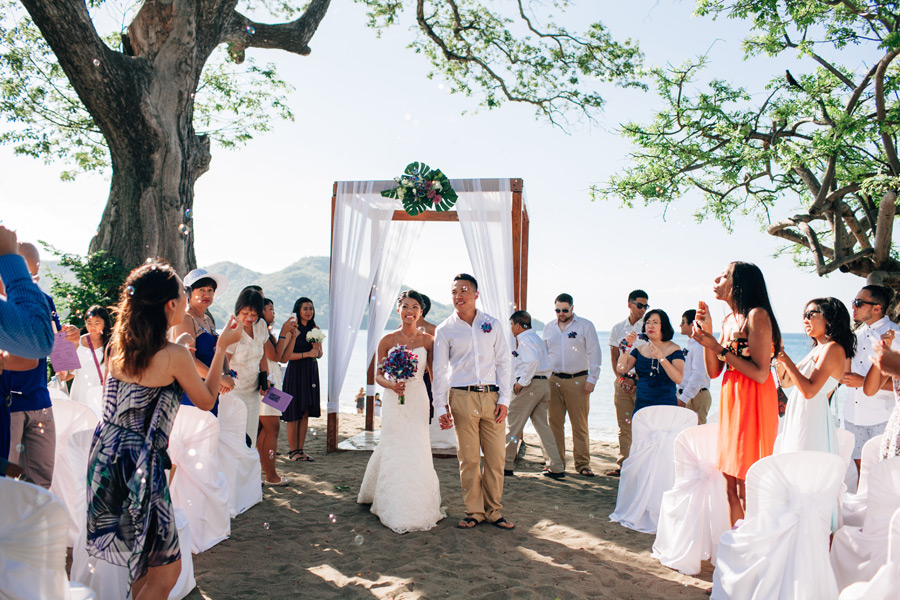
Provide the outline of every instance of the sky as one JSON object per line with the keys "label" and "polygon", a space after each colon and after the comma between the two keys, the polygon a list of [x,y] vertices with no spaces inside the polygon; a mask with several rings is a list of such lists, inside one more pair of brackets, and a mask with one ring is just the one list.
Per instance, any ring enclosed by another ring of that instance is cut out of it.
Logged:
{"label": "sky", "polygon": [[[608,103],[596,123],[577,124],[565,132],[535,118],[530,107],[507,104],[495,111],[477,110],[477,100],[449,94],[445,82],[427,79],[428,61],[404,47],[413,37],[411,16],[380,38],[367,25],[362,5],[334,1],[311,43],[312,55],[301,57],[277,51],[248,50],[258,63],[273,62],[296,90],[289,99],[296,121],[275,123],[273,130],[234,152],[214,147],[211,168],[196,184],[193,224],[199,266],[228,260],[263,273],[274,272],[306,256],[329,256],[331,192],[334,180],[385,180],[400,174],[409,162],[423,161],[454,178],[520,177],[524,180],[531,224],[527,309],[539,320],[552,320],[553,300],[562,291],[575,297],[575,311],[604,331],[627,316],[627,292],[638,287],[648,292],[651,306],[665,309],[674,320],[702,299],[712,304],[713,316],[724,316],[724,304],[714,302],[711,289],[714,278],[733,260],[753,261],[763,269],[777,318],[784,332],[802,331],[801,313],[808,299],[832,295],[848,303],[865,281],[845,273],[823,278],[795,266],[789,257],[772,258],[781,245],[752,218],[737,218],[732,234],[715,222],[695,222],[698,197],[690,195],[666,209],[660,205],[621,210],[616,202],[590,202],[589,189],[628,165],[628,144],[615,133],[619,124],[629,120],[648,121],[659,101],[651,93],[601,87]],[[728,78],[739,72],[747,88],[761,94],[766,80],[789,67],[796,76],[805,69],[791,58],[742,60],[740,42],[747,28],[738,22],[691,17],[692,2],[579,0],[561,21],[578,29],[600,19],[618,39],[638,39],[649,65],[677,64],[705,53],[712,60],[708,74]],[[46,240],[64,251],[84,253],[97,227],[108,195],[109,179],[102,175],[81,176],[74,182],[58,181],[62,166],[14,156],[8,148],[0,148],[0,218],[24,240]],[[459,226],[447,223],[428,223],[411,260],[406,283],[446,303],[453,274],[471,269]],[[788,198],[778,209],[791,215],[796,202]]]}

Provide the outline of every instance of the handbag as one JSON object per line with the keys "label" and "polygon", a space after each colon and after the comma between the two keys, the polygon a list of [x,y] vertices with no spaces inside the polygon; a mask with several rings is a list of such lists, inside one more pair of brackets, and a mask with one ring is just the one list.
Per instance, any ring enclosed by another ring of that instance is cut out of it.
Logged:
{"label": "handbag", "polygon": [[782,387],[777,384],[776,388],[778,404],[778,411],[779,417],[784,417],[786,411],[786,407],[788,402],[788,398]]}

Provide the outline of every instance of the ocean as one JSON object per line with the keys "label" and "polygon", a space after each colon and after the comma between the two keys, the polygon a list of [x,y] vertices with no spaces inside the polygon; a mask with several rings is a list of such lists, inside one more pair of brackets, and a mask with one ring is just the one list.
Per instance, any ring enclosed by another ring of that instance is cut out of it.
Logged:
{"label": "ocean", "polygon": [[[611,369],[607,342],[609,338],[609,331],[599,331],[598,336],[604,353],[599,381],[592,395],[588,424],[592,439],[614,442],[617,438],[617,427],[613,399],[615,378]],[[366,341],[366,331],[360,331],[355,343],[351,360],[340,397],[340,412],[355,414],[355,395],[360,387],[365,387],[367,365],[365,361]],[[799,362],[811,349],[811,340],[803,333],[790,333],[783,335],[786,352],[795,362]],[[711,424],[718,421],[721,378],[712,380],[710,388],[713,400],[708,420]],[[328,341],[326,337],[323,358],[319,360],[320,372],[320,383],[323,390],[322,405],[324,410],[326,402],[328,386],[327,362],[328,358]],[[841,394],[845,392],[842,386],[837,392],[837,400],[832,402],[833,406],[841,407]],[[686,343],[686,338],[680,334],[675,336],[674,341],[683,347]],[[525,431],[534,433],[529,421]]]}

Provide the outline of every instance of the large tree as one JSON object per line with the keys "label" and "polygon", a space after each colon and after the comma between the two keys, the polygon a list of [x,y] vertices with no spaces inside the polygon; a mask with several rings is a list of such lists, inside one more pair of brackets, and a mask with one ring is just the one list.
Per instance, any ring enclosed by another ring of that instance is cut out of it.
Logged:
{"label": "large tree", "polygon": [[[239,4],[236,0],[145,0],[122,12],[129,18],[119,35],[103,37],[96,24],[96,9],[104,0],[20,0],[41,35],[9,34],[29,31],[27,22],[3,23],[7,46],[24,45],[30,52],[5,52],[4,96],[9,100],[0,106],[11,127],[0,140],[14,143],[18,152],[36,155],[64,155],[82,168],[101,166],[104,156],[92,143],[105,144],[112,173],[109,200],[90,250],[104,249],[130,267],[149,255],[166,256],[181,272],[195,266],[192,231],[184,225],[184,216],[192,210],[194,182],[210,167],[210,137],[197,132],[196,95],[208,72],[207,66],[218,47],[226,46],[228,59],[239,64],[253,48],[279,49],[301,55],[310,54],[310,41],[329,8],[330,0],[310,0],[304,9],[287,0],[255,0]],[[550,21],[550,15],[568,5],[568,0],[556,0],[535,14],[527,0],[507,4],[508,14],[476,0],[356,0],[367,9],[371,26],[381,28],[404,22],[408,16],[417,33],[410,46],[430,59],[433,74],[446,78],[454,91],[478,97],[482,105],[491,109],[509,100],[534,105],[537,114],[562,127],[572,112],[589,117],[604,103],[594,88],[596,80],[623,86],[639,86],[640,51],[629,41],[617,43],[600,23],[591,25],[584,34],[574,34]],[[59,68],[76,96],[59,91],[53,83],[53,68]],[[43,42],[58,62],[44,68],[32,58],[41,55]],[[210,84],[228,90],[227,70]],[[281,83],[264,69],[256,74],[272,83]],[[32,103],[24,110],[17,98]]]}
{"label": "large tree", "polygon": [[718,78],[698,84],[706,58],[653,71],[656,87],[665,105],[650,123],[626,123],[621,131],[634,145],[630,166],[593,190],[598,197],[618,199],[629,207],[634,201],[670,203],[698,190],[704,199],[697,218],[714,217],[730,228],[736,215],[756,215],[768,233],[790,242],[785,246],[799,261],[822,275],[838,270],[883,283],[900,291],[900,263],[892,250],[892,236],[900,178],[897,139],[900,110],[898,68],[894,61],[900,53],[900,5],[895,2],[869,2],[858,0],[700,0],[698,14],[746,20],[752,30],[743,43],[747,60],[763,54],[781,59],[778,69],[764,90],[753,90]]}

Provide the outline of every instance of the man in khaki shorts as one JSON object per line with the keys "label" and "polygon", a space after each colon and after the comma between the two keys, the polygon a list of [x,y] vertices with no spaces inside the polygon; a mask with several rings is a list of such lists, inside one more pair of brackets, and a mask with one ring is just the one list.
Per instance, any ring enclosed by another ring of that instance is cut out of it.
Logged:
{"label": "man in khaki shorts", "polygon": [[[455,423],[461,484],[466,515],[456,527],[469,530],[484,521],[503,529],[513,529],[515,524],[503,518],[501,501],[504,475],[506,419],[512,389],[511,358],[504,328],[500,321],[475,308],[478,295],[477,281],[472,275],[460,274],[455,277],[451,290],[454,312],[435,329],[433,367],[435,375],[432,385],[435,412],[443,429],[450,429]],[[482,469],[481,453],[484,457]]]}
{"label": "man in khaki shorts", "polygon": [[600,373],[601,361],[601,352],[595,327],[590,321],[575,315],[572,295],[559,294],[555,301],[556,321],[547,324],[543,331],[543,336],[551,361],[549,424],[555,438],[563,465],[565,467],[565,420],[568,415],[572,430],[575,471],[585,477],[594,477],[590,462],[590,445],[587,421],[590,397]]}
{"label": "man in khaki shorts", "polygon": [[[614,401],[618,426],[619,455],[616,469],[606,472],[607,476],[619,477],[623,460],[629,455],[632,436],[631,427],[631,420],[635,402],[635,375],[633,370],[629,373],[616,378]],[[609,340],[610,355],[614,374],[625,337],[633,331],[640,334],[643,326],[643,316],[649,306],[647,292],[638,289],[632,291],[628,296],[628,307],[629,313],[627,318],[612,327]],[[635,345],[643,343],[639,339]]]}
{"label": "man in khaki shorts", "polygon": [[699,343],[690,337],[693,322],[696,315],[696,310],[692,309],[684,312],[681,320],[680,333],[688,337],[687,346],[683,349],[684,359],[684,369],[682,381],[677,390],[677,398],[680,406],[686,407],[698,414],[698,421],[700,425],[707,423],[707,417],[711,406],[710,379],[706,371],[703,348]]}

